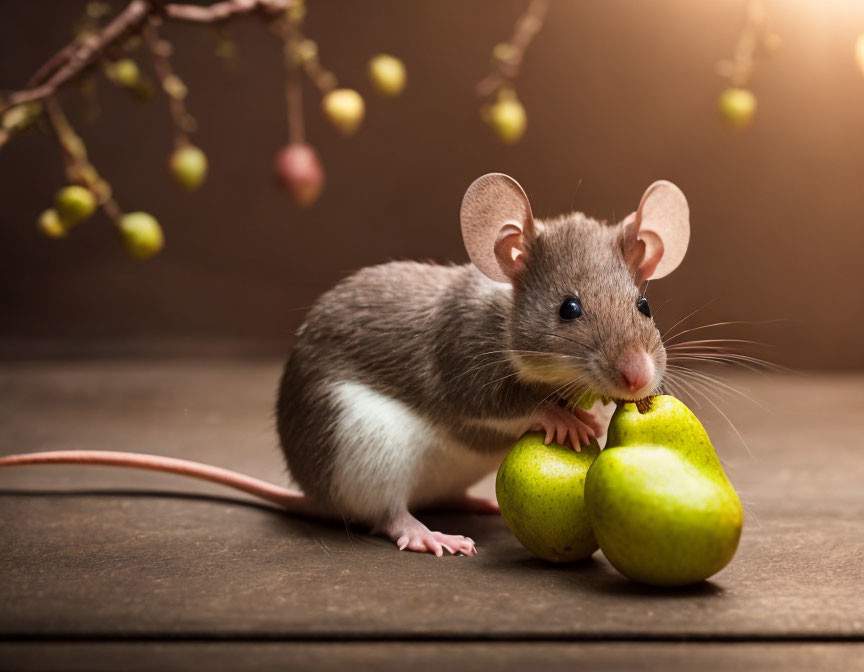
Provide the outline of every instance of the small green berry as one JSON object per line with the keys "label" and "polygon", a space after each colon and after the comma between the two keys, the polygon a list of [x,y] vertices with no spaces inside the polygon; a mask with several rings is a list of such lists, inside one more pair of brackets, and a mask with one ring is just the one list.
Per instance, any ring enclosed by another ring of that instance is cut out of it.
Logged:
{"label": "small green berry", "polygon": [[122,216],[119,223],[119,227],[127,250],[130,255],[142,259],[147,259],[160,251],[164,244],[164,237],[160,226],[157,220],[149,214],[144,212],[132,212]]}
{"label": "small green berry", "polygon": [[136,62],[129,58],[123,58],[108,64],[106,67],[106,73],[111,81],[121,86],[131,88],[137,85],[140,80],[140,73],[139,68]]}
{"label": "small green berry", "polygon": [[12,131],[18,131],[22,130],[31,124],[38,118],[42,111],[42,104],[37,101],[21,104],[12,107],[3,113],[0,123],[3,130]]}
{"label": "small green berry", "polygon": [[395,57],[384,54],[380,54],[371,59],[368,66],[370,79],[374,87],[381,95],[390,96],[398,96],[404,89],[406,82],[406,70],[402,61]]}
{"label": "small green berry", "polygon": [[169,166],[173,177],[180,186],[190,191],[197,189],[206,179],[208,168],[208,163],[206,155],[200,148],[190,145],[186,145],[174,151],[170,158]]}
{"label": "small green berry", "polygon": [[508,144],[515,143],[521,138],[525,131],[527,123],[527,117],[524,107],[514,95],[500,96],[498,101],[491,105],[487,111],[487,122],[500,140]]}
{"label": "small green berry", "polygon": [[67,229],[88,218],[93,214],[96,208],[96,199],[92,191],[79,185],[70,185],[58,191],[55,197],[55,207],[64,225]]}
{"label": "small green berry", "polygon": [[359,127],[364,117],[365,107],[363,98],[357,91],[350,89],[335,89],[325,95],[322,102],[322,109],[332,125],[344,135],[352,135]]}
{"label": "small green berry", "polygon": [[718,107],[722,116],[731,127],[737,129],[742,129],[750,123],[756,111],[756,99],[753,93],[747,89],[731,87],[722,92],[718,101]]}
{"label": "small green berry", "polygon": [[188,91],[186,84],[176,75],[172,74],[165,78],[162,83],[163,90],[172,98],[176,100],[182,100],[186,98]]}
{"label": "small green berry", "polygon": [[44,211],[40,216],[37,224],[40,231],[49,238],[61,238],[66,236],[67,230],[60,218],[59,213],[53,208]]}

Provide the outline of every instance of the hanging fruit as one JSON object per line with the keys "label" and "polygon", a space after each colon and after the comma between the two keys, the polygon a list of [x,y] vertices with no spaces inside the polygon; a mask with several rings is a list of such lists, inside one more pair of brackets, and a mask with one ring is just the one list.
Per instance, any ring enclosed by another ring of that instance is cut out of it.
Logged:
{"label": "hanging fruit", "polygon": [[55,208],[65,229],[69,230],[74,225],[90,217],[94,212],[97,206],[96,199],[92,191],[79,185],[70,185],[58,191],[55,197]]}
{"label": "hanging fruit", "polygon": [[731,87],[724,90],[719,97],[718,105],[721,115],[732,128],[739,129],[745,128],[751,121],[756,111],[756,99],[753,93],[747,89]]}
{"label": "hanging fruit", "polygon": [[130,89],[138,85],[140,78],[140,71],[136,62],[129,58],[124,58],[119,60],[107,63],[105,67],[105,73],[111,81],[119,85]]}
{"label": "hanging fruit", "polygon": [[352,89],[334,89],[325,95],[322,101],[322,108],[330,123],[342,134],[348,136],[354,134],[359,128],[362,123],[365,111],[365,105],[362,96],[356,91]]}
{"label": "hanging fruit", "polygon": [[524,107],[512,90],[502,89],[498,95],[498,100],[483,111],[487,123],[503,143],[510,144],[517,142],[524,134],[527,124],[527,116]]}
{"label": "hanging fruit", "polygon": [[169,160],[170,171],[176,183],[188,191],[192,191],[198,189],[206,178],[208,167],[208,161],[205,153],[200,148],[193,145],[186,145],[180,147],[173,152]]}
{"label": "hanging fruit", "polygon": [[292,143],[283,148],[276,156],[274,167],[276,178],[289,194],[294,202],[301,207],[309,206],[317,200],[323,190],[324,182],[324,176],[320,161],[314,149],[305,143]]}
{"label": "hanging fruit", "polygon": [[716,66],[717,74],[728,80],[729,86],[721,92],[717,104],[719,113],[728,126],[738,131],[750,125],[757,110],[757,101],[750,84],[758,57],[775,53],[781,46],[781,37],[768,29],[767,15],[763,0],[749,0],[746,9],[745,23],[737,41],[732,58],[718,62]]}
{"label": "hanging fruit", "polygon": [[405,67],[401,59],[385,54],[379,54],[370,60],[368,68],[370,80],[378,93],[385,96],[394,97],[400,95],[406,84],[407,77]]}
{"label": "hanging fruit", "polygon": [[121,234],[127,251],[131,256],[141,259],[150,258],[161,250],[164,244],[164,237],[158,221],[151,215],[145,212],[133,212],[122,215],[119,220],[118,225]]}
{"label": "hanging fruit", "polygon": [[57,210],[52,208],[44,211],[38,219],[37,224],[39,230],[46,236],[52,238],[61,238],[66,236],[67,230],[62,221]]}
{"label": "hanging fruit", "polygon": [[517,143],[523,136],[527,126],[527,112],[515,93],[515,81],[520,71],[527,48],[542,27],[549,7],[549,0],[533,0],[515,24],[514,32],[509,41],[497,43],[492,50],[493,71],[477,84],[476,91],[482,101],[480,109],[481,117],[499,139],[506,144]]}

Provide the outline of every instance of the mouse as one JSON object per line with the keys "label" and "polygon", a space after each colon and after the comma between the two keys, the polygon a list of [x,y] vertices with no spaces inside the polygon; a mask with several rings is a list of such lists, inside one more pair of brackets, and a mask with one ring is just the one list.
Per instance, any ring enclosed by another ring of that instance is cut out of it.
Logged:
{"label": "mouse", "polygon": [[546,444],[557,442],[578,450],[606,432],[592,400],[643,401],[662,389],[667,355],[644,293],[648,281],[665,277],[681,264],[690,240],[689,206],[681,189],[664,179],[649,185],[634,212],[618,222],[601,221],[578,212],[536,220],[526,193],[516,180],[502,173],[490,173],[475,180],[464,193],[460,213],[461,232],[470,263],[445,265],[425,262],[395,261],[359,270],[323,294],[309,311],[283,368],[276,400],[276,427],[287,467],[302,493],[212,466],[173,458],[110,451],[57,451],[0,457],[0,467],[44,463],[96,463],[168,471],[222,483],[265,499],[293,514],[356,522],[393,541],[399,550],[471,556],[478,552],[473,538],[430,529],[413,515],[420,509],[440,506],[481,513],[497,513],[496,502],[467,496],[467,488],[497,469],[506,453],[526,431],[540,431]]}

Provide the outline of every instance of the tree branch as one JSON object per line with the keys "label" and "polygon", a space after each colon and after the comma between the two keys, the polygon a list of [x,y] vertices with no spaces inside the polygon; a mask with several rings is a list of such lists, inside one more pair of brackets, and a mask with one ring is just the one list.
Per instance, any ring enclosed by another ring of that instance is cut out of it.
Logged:
{"label": "tree branch", "polygon": [[0,112],[15,105],[46,98],[98,61],[106,49],[140,30],[150,15],[160,15],[170,20],[197,23],[214,23],[257,12],[266,17],[272,17],[289,8],[295,0],[225,0],[206,6],[178,3],[165,3],[160,0],[131,0],[127,6],[111,21],[92,37],[69,44],[47,61],[28,81],[28,88],[12,93],[0,105]]}
{"label": "tree branch", "polygon": [[206,6],[177,3],[165,4],[163,14],[167,19],[197,23],[209,23],[220,22],[257,11],[267,16],[272,16],[284,11],[294,4],[294,0],[225,0]]}
{"label": "tree branch", "polygon": [[549,6],[549,0],[531,0],[530,4],[516,22],[513,35],[509,41],[502,44],[507,50],[506,58],[502,58],[498,54],[494,60],[494,70],[476,85],[477,95],[482,98],[488,97],[505,85],[512,82],[518,74],[526,51],[535,36],[543,26]]}

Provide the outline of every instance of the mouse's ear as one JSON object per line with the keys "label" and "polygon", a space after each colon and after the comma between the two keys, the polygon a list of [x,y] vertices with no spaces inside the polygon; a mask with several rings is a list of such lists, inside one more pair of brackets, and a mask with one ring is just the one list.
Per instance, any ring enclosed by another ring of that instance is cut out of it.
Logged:
{"label": "mouse's ear", "polygon": [[497,282],[512,283],[524,265],[524,247],[526,239],[534,234],[534,223],[529,201],[522,187],[512,177],[499,173],[490,173],[479,178],[470,185],[463,198],[460,215],[463,240],[472,263],[489,278]]}
{"label": "mouse's ear", "polygon": [[689,220],[689,207],[682,191],[671,182],[661,180],[651,184],[642,197],[638,210],[622,221],[624,256],[634,273],[638,285],[649,279],[661,278],[674,271],[684,258],[689,242],[690,229]]}

